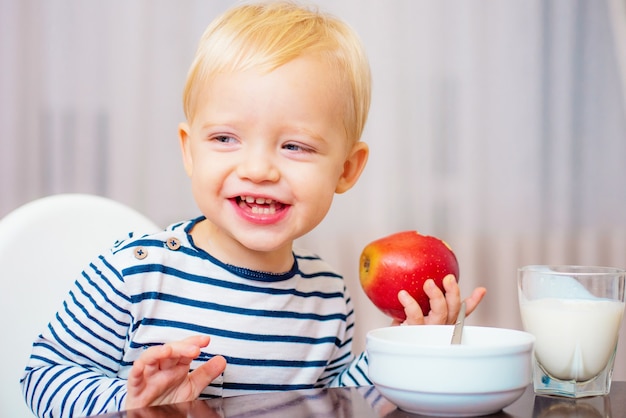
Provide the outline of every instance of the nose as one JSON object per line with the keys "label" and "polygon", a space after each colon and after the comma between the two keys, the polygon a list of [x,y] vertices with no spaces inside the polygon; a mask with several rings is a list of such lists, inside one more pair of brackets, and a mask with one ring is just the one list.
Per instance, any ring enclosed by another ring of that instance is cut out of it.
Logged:
{"label": "nose", "polygon": [[239,163],[237,169],[237,173],[239,177],[256,183],[267,182],[276,182],[280,177],[280,172],[277,166],[275,159],[270,151],[259,147],[249,149],[244,153],[243,157]]}

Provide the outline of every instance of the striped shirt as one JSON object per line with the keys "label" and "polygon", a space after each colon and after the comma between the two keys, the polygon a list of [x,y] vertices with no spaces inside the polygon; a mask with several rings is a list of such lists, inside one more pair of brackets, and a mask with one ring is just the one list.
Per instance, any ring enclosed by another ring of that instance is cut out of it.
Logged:
{"label": "striped shirt", "polygon": [[202,392],[201,397],[235,396],[248,393],[322,387],[370,385],[365,353],[355,358],[351,351],[354,322],[353,306],[342,277],[314,254],[295,249],[292,270],[281,274],[259,272],[222,263],[194,245],[189,232],[201,218],[170,226],[157,234],[129,238],[119,242],[109,251],[93,260],[76,281],[53,320],[34,343],[32,353],[21,382],[26,402],[38,416],[57,417],[81,416],[121,410],[126,394],[126,379],[133,363],[147,347],[202,334],[211,335],[211,342],[190,366],[191,370],[215,355],[223,355],[227,361],[226,371]]}

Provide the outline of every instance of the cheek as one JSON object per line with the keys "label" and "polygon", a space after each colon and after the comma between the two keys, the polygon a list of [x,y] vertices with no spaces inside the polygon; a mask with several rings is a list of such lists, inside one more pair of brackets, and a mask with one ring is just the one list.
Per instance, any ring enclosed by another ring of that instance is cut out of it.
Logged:
{"label": "cheek", "polygon": [[297,189],[303,193],[311,195],[310,199],[315,199],[320,206],[330,206],[342,173],[343,173],[343,165],[337,162],[328,161],[311,169],[306,174],[303,172]]}
{"label": "cheek", "polygon": [[200,165],[197,160],[194,161],[193,170],[191,177],[191,182],[194,193],[207,193],[210,191],[219,190],[223,186],[224,180],[224,170],[219,167],[219,164],[212,164],[205,161]]}
{"label": "cheek", "polygon": [[324,181],[312,182],[299,188],[296,192],[297,200],[301,201],[306,201],[307,207],[310,214],[318,222],[322,220],[328,212],[332,203],[334,196],[335,183],[327,179],[322,180]]}

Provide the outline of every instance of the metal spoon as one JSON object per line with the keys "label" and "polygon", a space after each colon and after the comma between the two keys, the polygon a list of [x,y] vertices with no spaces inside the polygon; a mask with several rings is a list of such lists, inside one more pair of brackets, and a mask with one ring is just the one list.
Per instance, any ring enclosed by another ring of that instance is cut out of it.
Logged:
{"label": "metal spoon", "polygon": [[464,322],[466,314],[466,306],[465,302],[462,302],[459,314],[458,315],[457,320],[455,324],[451,341],[451,344],[461,344],[463,330]]}

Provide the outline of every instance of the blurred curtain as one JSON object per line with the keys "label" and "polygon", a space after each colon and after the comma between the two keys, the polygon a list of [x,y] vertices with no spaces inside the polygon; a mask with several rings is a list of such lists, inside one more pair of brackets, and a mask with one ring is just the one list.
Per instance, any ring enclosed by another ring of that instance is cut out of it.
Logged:
{"label": "blurred curtain", "polygon": [[[625,8],[622,0],[534,0],[520,1],[458,0],[317,1],[320,7],[344,18],[361,34],[371,60],[374,82],[373,105],[364,138],[371,146],[372,156],[361,181],[354,189],[338,197],[326,221],[297,244],[315,250],[345,274],[360,318],[356,348],[361,350],[366,330],[390,323],[365,298],[358,285],[357,268],[360,251],[370,240],[399,230],[414,229],[443,238],[454,248],[461,265],[460,285],[466,294],[476,285],[488,286],[488,297],[470,320],[473,324],[520,327],[516,290],[516,268],[522,264],[543,263],[599,264],[626,267],[626,199]],[[164,225],[197,214],[180,161],[176,125],[182,120],[181,97],[185,75],[200,35],[210,20],[237,1],[163,1],[0,0],[0,217],[31,199],[59,192],[88,192],[112,197],[138,209]],[[623,337],[615,377],[626,380],[626,344]]]}

